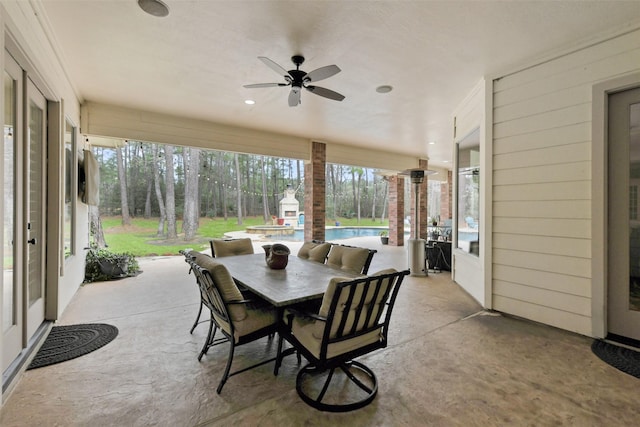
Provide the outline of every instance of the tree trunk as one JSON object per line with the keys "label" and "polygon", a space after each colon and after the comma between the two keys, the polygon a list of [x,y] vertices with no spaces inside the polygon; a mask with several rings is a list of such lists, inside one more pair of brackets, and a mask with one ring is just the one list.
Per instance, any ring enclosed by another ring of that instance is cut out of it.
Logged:
{"label": "tree trunk", "polygon": [[182,228],[185,240],[191,240],[195,237],[198,226],[198,218],[199,214],[198,203],[198,178],[199,172],[200,150],[196,148],[184,148],[183,152],[185,167],[184,211]]}
{"label": "tree trunk", "polygon": [[117,164],[119,184],[120,184],[121,205],[122,225],[130,225],[131,223],[128,202],[127,193],[126,176],[123,161],[122,148],[117,146],[116,150]]}
{"label": "tree trunk", "polygon": [[164,229],[166,218],[166,212],[160,184],[160,178],[159,167],[160,157],[158,153],[158,144],[152,144],[152,158],[153,156],[152,165],[153,177],[156,197],[158,202],[160,214],[160,218],[158,224],[157,236],[164,236]]}
{"label": "tree trunk", "polygon": [[267,191],[267,173],[266,168],[265,157],[261,155],[262,182],[262,195],[263,215],[265,224],[270,224],[270,216],[268,200]]}
{"label": "tree trunk", "polygon": [[167,239],[177,239],[177,228],[175,208],[175,199],[174,166],[173,146],[167,145],[165,148],[166,172],[165,180],[166,194],[166,204],[167,226]]}
{"label": "tree trunk", "polygon": [[97,248],[104,248],[107,246],[106,244],[98,206],[89,206],[90,228],[90,233],[93,238],[93,242]]}
{"label": "tree trunk", "polygon": [[243,218],[242,209],[242,187],[241,174],[239,164],[238,153],[234,154],[234,158],[236,173],[237,200],[236,205],[237,203],[237,224],[242,226],[243,221],[242,216]]}

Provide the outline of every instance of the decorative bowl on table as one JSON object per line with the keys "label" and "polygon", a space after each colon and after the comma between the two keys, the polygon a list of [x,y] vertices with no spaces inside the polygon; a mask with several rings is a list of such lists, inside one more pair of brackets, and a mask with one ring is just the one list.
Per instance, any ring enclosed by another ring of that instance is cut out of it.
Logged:
{"label": "decorative bowl on table", "polygon": [[283,269],[287,266],[288,262],[288,258],[290,251],[288,247],[282,244],[275,244],[271,245],[264,245],[262,246],[265,251],[265,258],[267,266],[272,269]]}

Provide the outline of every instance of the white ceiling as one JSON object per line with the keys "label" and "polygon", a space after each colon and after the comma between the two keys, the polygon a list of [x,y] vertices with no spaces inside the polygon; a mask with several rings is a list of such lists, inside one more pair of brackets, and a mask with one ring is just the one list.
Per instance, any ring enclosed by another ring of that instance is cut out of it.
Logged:
{"label": "white ceiling", "polygon": [[[452,112],[483,76],[508,71],[515,66],[562,51],[637,23],[640,18],[640,3],[632,1],[219,1],[164,0],[171,10],[164,19],[145,14],[134,0],[42,0],[68,73],[81,100],[94,101],[296,135],[324,141],[374,147],[430,158],[430,165],[441,166],[451,160]],[[289,57],[300,53],[307,58],[301,69],[308,71],[336,63],[343,71],[317,84],[347,96],[341,103],[303,92],[301,105],[291,109],[287,104],[288,88],[245,89],[244,84],[283,81],[280,77],[256,58],[265,55],[287,69],[294,68]],[[379,95],[374,89],[380,85],[393,85],[393,92]],[[257,101],[253,106],[244,105],[245,98]]]}

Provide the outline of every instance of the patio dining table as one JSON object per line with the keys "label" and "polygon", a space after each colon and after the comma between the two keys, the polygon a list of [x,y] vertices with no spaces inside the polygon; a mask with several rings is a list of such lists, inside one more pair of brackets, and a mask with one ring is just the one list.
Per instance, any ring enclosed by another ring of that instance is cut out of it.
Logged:
{"label": "patio dining table", "polygon": [[276,307],[281,308],[301,302],[321,298],[326,290],[330,280],[335,277],[344,277],[350,279],[362,276],[361,274],[346,271],[324,264],[299,258],[295,256],[289,256],[286,269],[276,270],[267,267],[264,253],[216,258],[216,262],[223,264],[238,283],[264,299]]}

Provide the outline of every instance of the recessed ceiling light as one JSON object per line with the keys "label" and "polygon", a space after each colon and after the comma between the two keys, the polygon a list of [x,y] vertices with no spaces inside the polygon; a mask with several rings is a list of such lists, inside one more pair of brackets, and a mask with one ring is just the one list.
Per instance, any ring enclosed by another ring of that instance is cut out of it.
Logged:
{"label": "recessed ceiling light", "polygon": [[443,163],[449,163],[449,160],[443,160]]}
{"label": "recessed ceiling light", "polygon": [[392,91],[393,89],[393,87],[389,85],[381,85],[376,88],[376,92],[381,93],[388,93]]}
{"label": "recessed ceiling light", "polygon": [[437,143],[434,141],[429,141],[428,144],[430,145],[434,145]]}
{"label": "recessed ceiling light", "polygon": [[166,17],[169,13],[169,8],[165,3],[160,0],[137,0],[139,6],[142,10],[151,15],[158,17]]}
{"label": "recessed ceiling light", "polygon": [[244,101],[245,104],[250,105],[254,105],[255,103],[255,101],[253,100],[248,99]]}

